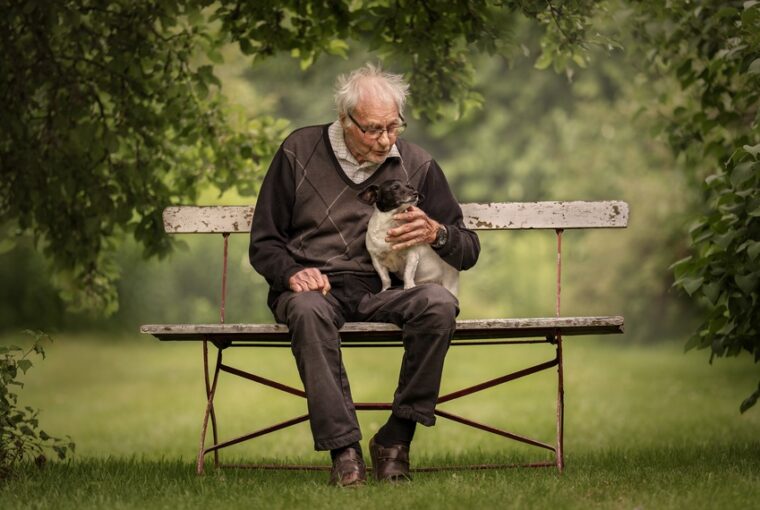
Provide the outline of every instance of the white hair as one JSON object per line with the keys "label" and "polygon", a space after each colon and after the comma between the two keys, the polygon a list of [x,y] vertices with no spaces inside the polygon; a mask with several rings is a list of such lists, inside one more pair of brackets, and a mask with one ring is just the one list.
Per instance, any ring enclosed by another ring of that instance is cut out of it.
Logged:
{"label": "white hair", "polygon": [[365,94],[371,93],[376,97],[394,101],[398,109],[399,114],[402,115],[409,89],[409,85],[401,75],[384,72],[379,66],[368,63],[346,75],[341,75],[337,78],[335,88],[335,106],[340,117],[353,110]]}

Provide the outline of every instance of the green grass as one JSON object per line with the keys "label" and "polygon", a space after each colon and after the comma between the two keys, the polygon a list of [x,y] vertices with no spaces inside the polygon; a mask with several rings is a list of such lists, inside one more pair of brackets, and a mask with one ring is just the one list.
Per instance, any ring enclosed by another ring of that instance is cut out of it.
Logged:
{"label": "green grass", "polygon": [[[754,507],[760,493],[760,409],[740,416],[737,405],[756,383],[756,366],[744,359],[719,360],[711,368],[702,353],[683,354],[680,345],[626,346],[624,337],[566,339],[566,471],[561,476],[553,469],[516,469],[417,473],[412,484],[399,487],[374,484],[352,492],[325,486],[327,473],[208,469],[208,475],[198,478],[193,471],[203,405],[200,345],[161,343],[146,337],[105,338],[61,336],[29,373],[21,397],[24,404],[40,408],[43,428],[56,435],[71,435],[77,443],[77,455],[68,463],[52,463],[42,470],[30,467],[0,488],[0,508],[294,508],[326,508],[348,505],[364,508],[521,508],[683,508]],[[441,407],[552,443],[554,431],[554,371],[547,371]],[[515,462],[547,460],[546,453],[440,419],[436,428],[419,428],[411,453],[417,465],[450,465],[465,462]],[[222,438],[228,438],[305,412],[304,401],[223,374],[217,404]],[[549,346],[500,347],[452,348],[447,361],[443,393],[552,358]],[[326,455],[313,452],[308,426],[304,424],[222,452],[223,461],[262,462],[304,462],[328,465]],[[391,396],[401,351],[394,349],[345,350],[345,357],[356,401],[387,401]],[[287,349],[225,351],[225,362],[298,386],[298,378]],[[387,415],[379,411],[360,414],[365,444]]]}

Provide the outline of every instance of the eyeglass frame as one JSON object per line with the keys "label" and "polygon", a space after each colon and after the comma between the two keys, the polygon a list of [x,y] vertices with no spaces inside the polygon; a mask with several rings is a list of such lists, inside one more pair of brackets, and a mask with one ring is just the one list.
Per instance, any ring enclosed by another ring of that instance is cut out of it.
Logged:
{"label": "eyeglass frame", "polygon": [[[372,139],[376,140],[380,138],[384,132],[390,137],[393,136],[397,136],[403,132],[407,126],[407,124],[403,116],[399,113],[399,119],[402,121],[399,125],[392,128],[395,132],[392,134],[387,126],[381,129],[377,128],[364,128],[351,114],[348,110],[346,114],[356,127],[361,131],[364,136],[368,136]],[[371,130],[378,129],[378,134],[376,135],[368,134]]]}

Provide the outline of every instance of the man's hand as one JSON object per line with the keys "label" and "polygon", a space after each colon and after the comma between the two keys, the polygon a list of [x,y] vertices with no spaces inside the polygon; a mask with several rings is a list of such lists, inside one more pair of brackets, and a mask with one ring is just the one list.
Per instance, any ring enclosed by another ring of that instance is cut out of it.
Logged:
{"label": "man's hand", "polygon": [[407,211],[393,215],[393,219],[404,223],[400,226],[389,230],[385,240],[391,244],[393,250],[400,250],[417,244],[421,244],[425,243],[430,244],[435,241],[438,229],[440,225],[439,223],[427,216],[427,214],[416,206],[411,206]]}
{"label": "man's hand", "polygon": [[319,269],[315,268],[306,268],[296,273],[289,278],[288,283],[291,290],[297,293],[311,290],[312,291],[320,291],[324,296],[330,291],[331,287],[327,276],[321,273]]}

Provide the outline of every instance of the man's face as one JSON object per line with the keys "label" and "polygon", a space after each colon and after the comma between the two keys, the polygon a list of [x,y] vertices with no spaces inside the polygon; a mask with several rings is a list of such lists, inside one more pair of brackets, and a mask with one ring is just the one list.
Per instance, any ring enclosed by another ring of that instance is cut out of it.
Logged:
{"label": "man's face", "polygon": [[382,163],[388,155],[396,139],[396,135],[390,135],[385,130],[378,139],[362,132],[357,123],[364,129],[377,128],[384,128],[399,122],[399,114],[398,109],[394,101],[379,100],[371,98],[367,99],[363,98],[350,113],[355,122],[347,116],[342,116],[341,121],[344,128],[344,137],[347,148],[360,164],[368,161],[374,163]]}

